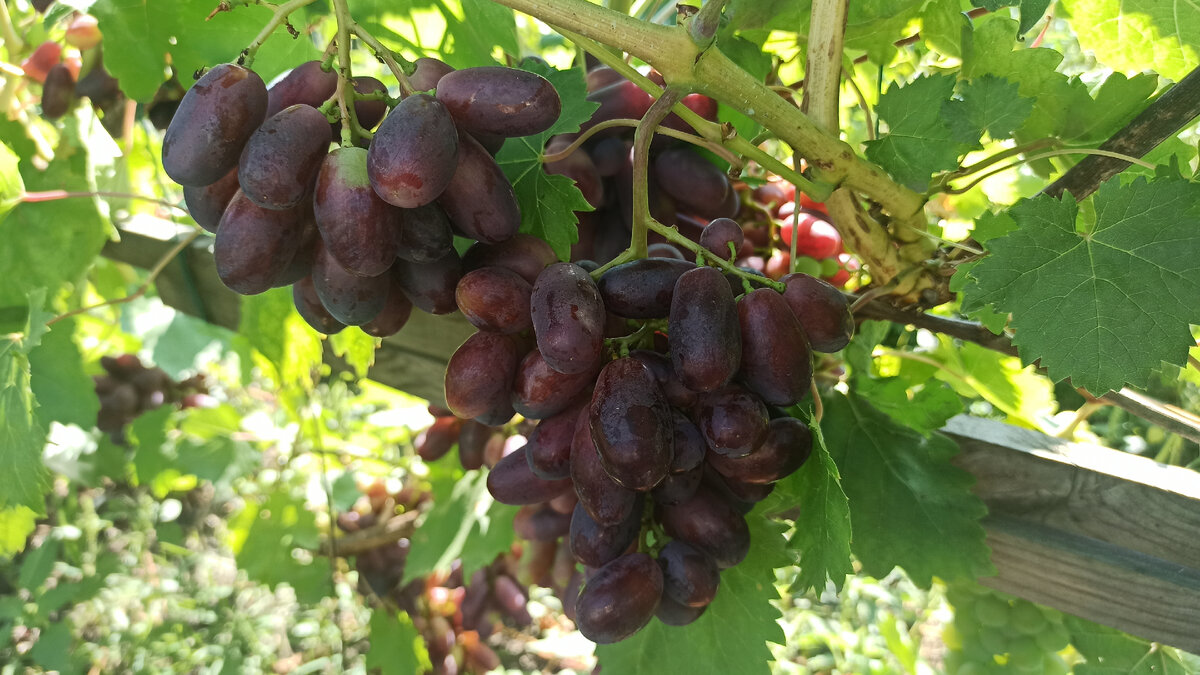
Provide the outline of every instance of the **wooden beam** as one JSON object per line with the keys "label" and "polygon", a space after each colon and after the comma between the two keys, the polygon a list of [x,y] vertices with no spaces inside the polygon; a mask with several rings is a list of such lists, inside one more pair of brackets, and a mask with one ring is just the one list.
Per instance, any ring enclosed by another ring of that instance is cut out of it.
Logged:
{"label": "wooden beam", "polygon": [[989,516],[984,522],[998,575],[980,582],[1003,591],[1152,640],[1194,652],[1200,651],[1200,476],[1195,471],[1160,464],[1138,456],[1098,446],[1070,442],[995,421],[961,415],[952,419],[943,430],[961,446],[954,463],[976,476],[974,490],[988,506]]}
{"label": "wooden beam", "polygon": [[[990,515],[983,522],[998,575],[980,581],[997,589],[1161,643],[1200,653],[1200,474],[1107,448],[1066,442],[1037,432],[966,415],[953,418],[943,430],[962,448],[955,462],[976,477],[975,491],[988,506]],[[459,314],[433,317],[417,311],[399,334],[384,341],[369,377],[439,404],[443,402],[442,382],[445,363],[456,348],[475,330]],[[216,277],[211,258],[211,239],[205,237],[164,270],[156,285],[163,302],[184,312],[236,330],[240,297],[224,288]],[[120,242],[105,248],[108,257],[147,269],[172,245],[171,240],[127,231]]]}

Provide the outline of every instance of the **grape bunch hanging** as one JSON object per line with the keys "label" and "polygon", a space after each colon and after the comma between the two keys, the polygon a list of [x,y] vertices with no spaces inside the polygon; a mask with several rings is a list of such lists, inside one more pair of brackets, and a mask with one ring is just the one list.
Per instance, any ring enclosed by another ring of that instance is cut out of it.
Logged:
{"label": "grape bunch hanging", "polygon": [[[682,234],[655,242],[655,257],[607,265],[629,238],[633,213],[620,179],[589,230],[586,219],[574,262],[560,262],[547,242],[518,232],[521,217],[512,189],[491,155],[505,139],[542,132],[556,121],[562,104],[550,82],[529,72],[495,67],[455,70],[435,59],[420,59],[411,86],[435,94],[409,94],[388,112],[382,82],[356,78],[356,119],[365,129],[379,125],[366,149],[349,144],[328,152],[335,131],[318,108],[334,93],[338,78],[316,62],[303,64],[268,90],[251,70],[228,64],[211,69],[184,98],[164,142],[164,167],[181,184],[196,221],[216,232],[215,257],[219,276],[234,291],[250,294],[291,283],[297,309],[314,329],[329,334],[355,324],[374,336],[392,335],[404,325],[413,306],[436,315],[458,310],[479,330],[455,351],[446,368],[445,394],[453,418],[440,418],[421,441],[422,455],[434,460],[457,440],[464,468],[492,465],[487,488],[502,503],[527,506],[517,518],[522,535],[555,544],[584,565],[582,589],[567,600],[582,633],[596,642],[613,643],[635,634],[655,616],[673,626],[697,620],[716,595],[721,571],[742,562],[751,544],[745,513],[807,459],[813,446],[808,425],[787,412],[811,391],[813,350],[834,352],[846,345],[854,326],[845,298],[834,287],[810,275],[789,273],[775,280],[739,264],[748,250],[737,216],[743,193],[701,155],[660,136],[654,148],[655,185],[674,185],[656,193]],[[587,183],[587,155],[580,151],[546,168],[572,177],[591,200],[602,199]],[[525,444],[501,455],[502,428],[518,413],[533,424]],[[626,174],[633,158],[620,134],[596,139],[589,152],[608,147]],[[633,84],[612,78],[603,95],[627,102]],[[606,115],[641,114],[603,104],[584,130]],[[477,241],[460,257],[451,244],[454,233]],[[693,96],[687,103],[701,110],[715,110],[712,100]],[[548,152],[573,140],[556,136]]]}
{"label": "grape bunch hanging", "polygon": [[558,119],[561,103],[551,84],[536,74],[498,66],[455,71],[436,59],[421,59],[408,82],[419,91],[437,88],[437,95],[410,94],[388,111],[385,85],[372,77],[354,78],[356,120],[363,129],[377,128],[367,148],[351,144],[329,150],[337,129],[318,108],[336,93],[338,75],[315,60],[297,67],[268,90],[259,75],[241,65],[223,64],[210,69],[185,95],[163,139],[163,169],[184,188],[185,201],[198,224],[215,233],[214,259],[221,282],[240,294],[255,294],[291,284],[297,311],[316,330],[330,334],[352,324],[379,338],[397,333],[406,323],[413,307],[438,315],[455,310],[453,296],[462,263],[453,245],[454,234],[490,243],[505,241],[516,233],[522,217],[511,186],[490,153],[506,138],[542,132]]}

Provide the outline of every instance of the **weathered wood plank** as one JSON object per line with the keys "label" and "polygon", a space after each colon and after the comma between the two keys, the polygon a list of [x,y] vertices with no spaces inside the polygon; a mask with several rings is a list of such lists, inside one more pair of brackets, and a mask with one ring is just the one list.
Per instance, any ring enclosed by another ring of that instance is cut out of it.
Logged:
{"label": "weathered wood plank", "polygon": [[[1105,448],[1065,442],[1037,432],[961,415],[943,429],[963,449],[955,462],[976,477],[975,489],[992,513],[984,522],[998,575],[981,581],[991,587],[1162,643],[1200,653],[1200,474]],[[460,315],[435,317],[416,311],[402,333],[383,342],[370,378],[440,404],[443,400],[442,383],[445,361],[474,330]],[[222,326],[236,329],[239,297],[221,286],[211,263],[210,239],[204,237],[183,256],[166,268],[156,284],[164,303]],[[151,267],[174,243],[150,235],[127,233],[123,241],[105,248],[107,256],[144,268]]]}

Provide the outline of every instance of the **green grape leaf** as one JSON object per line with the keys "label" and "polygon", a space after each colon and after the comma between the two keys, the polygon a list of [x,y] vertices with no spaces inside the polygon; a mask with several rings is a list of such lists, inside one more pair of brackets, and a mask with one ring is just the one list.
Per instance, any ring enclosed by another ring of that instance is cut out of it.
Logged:
{"label": "green grape leaf", "polygon": [[989,74],[1018,84],[1019,95],[1035,101],[1034,109],[1018,133],[1021,137],[1038,138],[1056,135],[1066,125],[1076,106],[1090,102],[1086,88],[1077,81],[1073,84],[1066,76],[1056,71],[1063,58],[1062,54],[1050,48],[1028,48],[1017,43],[1018,23],[999,14],[990,14],[978,19],[963,46],[963,61],[961,76],[971,81]]}
{"label": "green grape leaf", "polygon": [[[448,20],[448,31],[453,39],[450,52],[468,51],[477,55],[472,66],[494,61],[493,47],[499,47],[504,53],[515,57],[520,55],[515,16],[512,10],[490,0],[460,0],[461,8],[461,16],[456,15],[453,21]],[[466,42],[472,46],[467,51],[461,48]],[[442,5],[444,17],[445,11],[448,3]]]}
{"label": "green grape leaf", "polygon": [[888,126],[888,133],[878,139],[866,142],[866,156],[885,169],[900,182],[914,189],[925,189],[933,173],[958,167],[958,158],[971,148],[955,137],[954,133],[941,116],[941,102],[950,100],[955,84],[955,77],[947,75],[921,76],[903,87],[892,86],[880,99],[875,111]]}
{"label": "green grape leaf", "polygon": [[774,569],[791,564],[781,525],[766,518],[757,509],[746,516],[751,532],[751,549],[745,560],[736,566],[722,571],[718,593],[706,612],[693,623],[683,627],[670,627],[655,619],[633,636],[615,644],[598,646],[596,651],[599,663],[604,671],[629,675],[660,675],[664,673],[736,673],[746,675],[771,672],[772,655],[766,643],[784,644],[785,635],[777,622],[782,614],[771,602],[780,599],[775,586]]}
{"label": "green grape leaf", "polygon": [[53,570],[60,547],[60,541],[52,537],[44,540],[39,547],[29,552],[22,560],[17,581],[19,587],[32,592],[40,588],[49,577]]}
{"label": "green grape leaf", "polygon": [[[251,347],[265,360],[265,365],[274,372],[276,381],[282,386],[299,386],[306,390],[313,386],[313,373],[322,363],[322,344],[320,338],[295,311],[290,288],[276,288],[261,294],[242,298],[238,334],[234,339],[235,344]],[[244,367],[248,366],[250,359],[245,359]]]}
{"label": "green grape leaf", "polygon": [[468,579],[474,570],[491,563],[495,557],[511,548],[514,535],[511,521],[518,508],[494,502],[486,486],[486,473],[474,470],[465,474],[435,465],[431,480],[434,505],[411,538],[411,549],[405,568],[404,579],[421,578],[436,570],[448,570],[454,559],[460,559],[464,577]]}
{"label": "green grape leaf", "polygon": [[329,343],[335,355],[343,358],[356,374],[360,378],[366,377],[368,369],[374,364],[376,348],[381,344],[381,340],[367,334],[361,330],[343,330],[329,337]]}
{"label": "green grape leaf", "polygon": [[1006,414],[1008,423],[1034,429],[1040,429],[1039,418],[1055,409],[1054,386],[1047,378],[1039,374],[1033,366],[1025,366],[1017,359],[972,343],[956,344],[945,338],[938,353],[944,357],[948,369],[940,369],[933,375],[966,396],[978,395]]}
{"label": "green grape leaf", "polygon": [[39,666],[48,671],[73,672],[71,659],[76,650],[72,648],[71,621],[65,617],[61,620],[50,624],[40,631],[37,641],[28,654]]}
{"label": "green grape leaf", "polygon": [[1045,14],[1052,0],[980,0],[977,5],[994,12],[1003,7],[1012,6],[1018,6],[1020,10],[1020,22],[1018,34],[1022,35],[1029,31]]}
{"label": "green grape leaf", "polygon": [[1061,5],[1070,15],[1070,24],[1082,48],[1093,53],[1100,62],[1112,69],[1129,74],[1152,70],[1167,78],[1178,81],[1200,63],[1200,7],[1193,3],[1168,0],[1063,0]]}
{"label": "green grape leaf", "polygon": [[1000,140],[1008,138],[1012,132],[1022,125],[1032,112],[1034,101],[1019,95],[1017,84],[991,75],[986,75],[963,84],[960,93],[961,98],[943,102],[941,113],[957,140],[969,145],[978,147],[983,132],[993,139]]}
{"label": "green grape leaf", "polygon": [[1158,87],[1158,79],[1155,75],[1143,73],[1130,78],[1120,73],[1110,74],[1096,91],[1093,98],[1089,98],[1070,115],[1062,132],[1062,138],[1076,144],[1098,144],[1106,140],[1143,110]]}
{"label": "green grape leaf", "polygon": [[0,144],[0,222],[2,222],[5,216],[10,211],[19,203],[24,192],[24,186],[19,169],[19,157],[7,144]]}
{"label": "green grape leaf", "polygon": [[851,548],[869,575],[881,577],[900,565],[920,587],[928,588],[934,576],[947,580],[970,579],[994,573],[980,520],[986,513],[986,507],[970,490],[972,476],[949,462],[958,451],[955,443],[937,432],[926,438],[915,430],[898,424],[858,395],[833,395],[827,400],[822,424],[831,455],[842,471],[842,486],[849,501],[855,537]]}
{"label": "green grape leaf", "polygon": [[809,20],[811,0],[730,0],[726,13],[732,28],[741,31],[759,29],[774,29],[800,31],[807,26]]}
{"label": "green grape leaf", "polygon": [[896,53],[895,41],[907,37],[906,29],[911,21],[920,16],[920,10],[924,4],[924,0],[857,0],[849,4],[845,40],[845,49],[852,51],[861,50],[866,52],[872,63],[888,63]]}
{"label": "green grape leaf", "polygon": [[[16,205],[0,223],[0,269],[5,271],[0,278],[0,308],[25,306],[27,290],[44,287],[53,298],[62,284],[79,278],[95,260],[104,244],[110,227],[92,199],[63,199],[43,202],[23,202]],[[65,123],[63,144],[77,149],[59,154],[43,172],[24,159],[20,165],[23,181],[29,191],[67,190],[72,191],[90,191],[88,162],[85,142],[79,139],[78,123],[71,117]]]}
{"label": "green grape leaf", "polygon": [[854,379],[855,391],[875,407],[889,416],[895,423],[909,427],[926,436],[939,429],[952,417],[963,411],[963,402],[952,389],[931,382],[915,387],[903,377],[863,378]]}
{"label": "green grape leaf", "polygon": [[586,100],[586,86],[580,69],[556,70],[540,62],[532,61],[521,64],[525,68],[546,78],[554,85],[562,102],[562,111],[558,120],[550,129],[540,134],[507,140],[496,159],[513,186],[522,214],[521,232],[531,234],[547,241],[562,261],[569,259],[570,248],[578,239],[576,211],[585,212],[593,210],[572,180],[564,176],[547,174],[542,168],[541,153],[548,139],[554,135],[577,132],[582,123],[588,120],[598,104]]}
{"label": "green grape leaf", "polygon": [[1071,635],[1071,644],[1087,661],[1074,666],[1074,675],[1192,675],[1193,671],[1184,663],[1175,649],[1162,645],[1154,644],[1114,629],[1066,614],[1063,622]]}
{"label": "green grape leaf", "polygon": [[1055,382],[1065,378],[1097,395],[1129,384],[1144,387],[1162,362],[1182,366],[1192,339],[1187,324],[1200,322],[1200,262],[1193,252],[1200,249],[1200,186],[1178,178],[1138,179],[1126,186],[1109,180],[1089,201],[1095,224],[1081,232],[1080,205],[1069,199],[1062,201],[1043,195],[1017,204],[1009,211],[1020,228],[988,243],[989,255],[970,270],[972,281],[965,289],[964,308],[968,310],[988,305],[1012,314],[1014,341],[1024,362],[1039,361]]}
{"label": "green grape leaf", "polygon": [[44,289],[27,294],[26,301],[30,309],[24,332],[0,338],[0,474],[7,478],[0,482],[0,509],[10,509],[24,506],[40,516],[45,514],[44,494],[49,487],[49,475],[43,464],[42,457],[47,431],[37,412],[38,405],[32,391],[29,353],[37,348],[44,333],[47,316],[41,308],[45,300]]}
{"label": "green grape leaf", "polygon": [[408,675],[427,671],[432,668],[423,637],[416,629],[411,619],[406,613],[390,611],[380,608],[372,611],[369,626],[370,646],[365,656],[367,669],[374,673],[376,668],[381,675]]}
{"label": "green grape leaf", "polygon": [[800,572],[793,586],[794,591],[803,592],[809,588],[821,592],[830,580],[840,590],[847,575],[853,574],[850,546],[852,530],[848,500],[841,486],[841,476],[826,446],[820,424],[810,417],[809,426],[813,433],[813,454],[800,469],[779,482],[762,509],[769,515],[785,515],[796,519],[796,530],[787,545],[798,552]]}
{"label": "green grape leaf", "polygon": [[922,27],[920,33],[922,40],[935,51],[956,58],[961,58],[962,50],[962,33],[970,27],[969,19],[963,14],[960,0],[932,0],[922,12]]}
{"label": "green grape leaf", "polygon": [[[168,57],[184,88],[192,86],[192,73],[201,68],[234,61],[272,17],[273,11],[265,6],[252,5],[237,7],[235,11],[221,12],[206,20],[215,5],[211,0],[98,0],[91,9],[108,44],[121,45],[120,49],[105,50],[104,66],[117,79],[126,95],[138,101],[148,102],[168,76]],[[310,39],[292,39],[282,26],[264,43],[253,63],[253,68],[267,83],[285,70],[303,61],[319,58],[320,53]]]}
{"label": "green grape leaf", "polygon": [[246,572],[249,578],[274,588],[281,583],[291,585],[300,603],[317,603],[329,593],[330,563],[328,558],[316,555],[311,556],[311,562],[302,562],[292,551],[297,547],[315,550],[319,543],[319,533],[315,515],[302,501],[283,491],[274,491],[262,506],[250,501],[231,525],[232,530],[245,529],[240,532],[234,531],[234,549],[237,566]]}
{"label": "green grape leaf", "polygon": [[24,506],[15,506],[0,510],[0,556],[10,557],[24,550],[28,536],[35,530],[37,516],[34,511]]}
{"label": "green grape leaf", "polygon": [[74,335],[77,323],[73,318],[56,323],[42,340],[40,345],[30,352],[31,384],[34,395],[40,407],[39,416],[44,423],[55,422],[78,425],[86,430],[95,424],[99,407],[99,401],[94,389],[94,383],[84,370],[83,357],[75,341]]}

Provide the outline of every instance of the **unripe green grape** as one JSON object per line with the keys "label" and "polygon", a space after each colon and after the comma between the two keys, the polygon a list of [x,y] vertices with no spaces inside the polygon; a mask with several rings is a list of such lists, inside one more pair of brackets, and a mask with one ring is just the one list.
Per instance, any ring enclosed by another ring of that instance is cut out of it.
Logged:
{"label": "unripe green grape", "polygon": [[1010,624],[1018,633],[1026,635],[1035,635],[1046,629],[1048,622],[1044,613],[1033,603],[1025,602],[1017,602],[1011,612]]}
{"label": "unripe green grape", "polygon": [[1009,623],[1010,611],[1009,604],[1003,599],[995,595],[981,598],[975,607],[975,615],[981,625],[993,628],[999,628]]}
{"label": "unripe green grape", "polygon": [[1065,627],[1057,623],[1050,623],[1045,630],[1033,636],[1038,645],[1044,653],[1054,653],[1066,648],[1070,641],[1070,636]]}
{"label": "unripe green grape", "polygon": [[1032,637],[1022,637],[1011,642],[1009,648],[1009,664],[1020,670],[1026,671],[1040,669],[1043,661],[1044,652]]}
{"label": "unripe green grape", "polygon": [[804,256],[797,256],[794,262],[794,272],[806,274],[817,277],[821,276],[821,263],[815,259]]}
{"label": "unripe green grape", "polygon": [[1003,631],[994,629],[984,629],[980,634],[978,643],[991,654],[1002,654],[1008,651],[1010,643],[1010,639]]}
{"label": "unripe green grape", "polygon": [[841,267],[837,258],[828,258],[821,261],[820,260],[821,272],[820,276],[824,278],[831,277],[837,273]]}

